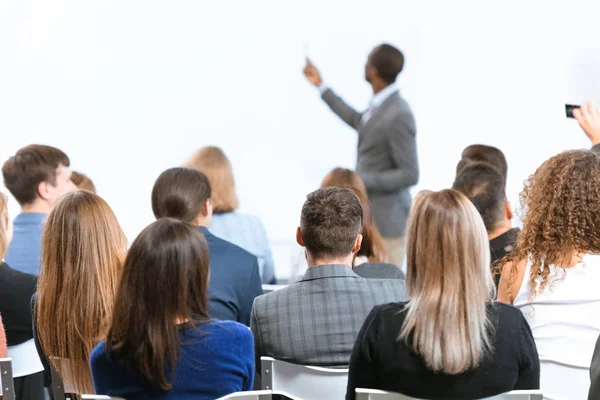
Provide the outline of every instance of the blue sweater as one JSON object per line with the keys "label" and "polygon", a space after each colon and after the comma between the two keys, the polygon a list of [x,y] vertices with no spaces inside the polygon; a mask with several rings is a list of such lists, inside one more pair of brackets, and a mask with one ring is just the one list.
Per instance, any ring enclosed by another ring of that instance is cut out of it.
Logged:
{"label": "blue sweater", "polygon": [[95,347],[90,356],[91,372],[96,393],[125,398],[129,400],[156,399],[208,399],[212,400],[234,392],[252,390],[254,377],[254,351],[252,334],[246,326],[230,321],[212,321],[198,326],[200,332],[189,328],[182,331],[180,353],[172,389],[166,392],[154,388],[146,383],[141,375],[130,370],[117,360],[114,353],[107,357],[104,341]]}
{"label": "blue sweater", "polygon": [[20,213],[14,220],[14,234],[5,256],[5,260],[8,265],[15,270],[38,276],[40,268],[40,260],[41,246],[43,231],[43,223],[49,215],[40,213]]}

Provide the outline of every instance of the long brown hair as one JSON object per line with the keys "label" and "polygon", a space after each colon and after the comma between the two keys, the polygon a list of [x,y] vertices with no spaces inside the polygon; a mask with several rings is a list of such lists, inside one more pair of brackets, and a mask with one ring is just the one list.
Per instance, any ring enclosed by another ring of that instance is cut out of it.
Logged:
{"label": "long brown hair", "polygon": [[[126,239],[113,212],[106,202],[97,195],[86,191],[78,190],[63,196],[48,217],[43,234],[41,256],[41,269],[38,282],[35,316],[36,330],[42,348],[49,361],[65,381],[70,382],[78,393],[93,393],[89,364],[89,356],[92,350],[106,335],[112,314],[115,295],[122,268],[122,262],[127,244]],[[70,366],[64,368],[61,359],[68,359]]]}
{"label": "long brown hair", "polygon": [[180,343],[178,321],[183,322],[185,327],[195,327],[197,323],[208,320],[207,303],[207,290],[209,271],[209,254],[206,240],[198,228],[190,224],[170,218],[164,218],[156,221],[143,230],[133,243],[126,257],[123,275],[118,290],[111,327],[106,340],[107,353],[113,351],[133,370],[139,372],[151,386],[163,390],[171,389],[179,354]]}
{"label": "long brown hair", "polygon": [[214,146],[207,146],[195,151],[189,158],[183,166],[193,168],[205,174],[209,179],[212,190],[212,202],[214,213],[225,213],[235,211],[239,206],[239,201],[236,192],[232,164],[221,148]]}
{"label": "long brown hair", "polygon": [[0,192],[0,261],[1,263],[5,256],[8,248],[9,242],[8,234],[10,224],[8,212],[7,199],[6,195]]}
{"label": "long brown hair", "polygon": [[518,275],[518,263],[528,259],[531,263],[529,281],[532,297],[541,292],[548,286],[550,268],[544,268],[544,265],[560,265],[577,253],[600,253],[600,177],[600,155],[590,150],[566,151],[547,160],[528,178],[520,195],[521,207],[524,213],[522,217],[523,229],[519,232],[515,251],[501,262],[500,269],[509,262],[513,264],[509,272],[508,293],[518,292],[519,288],[513,287]]}
{"label": "long brown hair", "polygon": [[358,174],[351,170],[338,167],[329,172],[327,176],[322,180],[321,188],[334,186],[347,187],[353,190],[360,200],[363,211],[363,223],[362,234],[363,238],[360,251],[355,256],[366,256],[370,262],[387,262],[387,251],[382,237],[376,225],[372,216],[371,206],[369,201],[364,183]]}
{"label": "long brown hair", "polygon": [[458,374],[477,366],[490,349],[490,324],[487,313],[487,305],[491,304],[494,297],[495,287],[490,270],[490,254],[487,233],[480,214],[472,203],[458,191],[450,189],[437,192],[421,192],[416,198],[408,223],[407,272],[406,285],[410,299],[407,305],[407,314],[400,335],[406,341],[409,337],[414,351],[422,356],[427,366],[434,371],[449,374]]}

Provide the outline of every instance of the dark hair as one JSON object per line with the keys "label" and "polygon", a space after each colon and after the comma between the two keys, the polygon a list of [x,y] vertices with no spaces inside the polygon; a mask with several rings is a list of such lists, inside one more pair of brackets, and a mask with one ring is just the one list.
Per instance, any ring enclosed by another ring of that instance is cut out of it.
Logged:
{"label": "dark hair", "polygon": [[106,353],[114,352],[129,368],[140,373],[151,387],[163,390],[171,388],[179,355],[180,342],[178,321],[185,321],[183,326],[193,328],[199,323],[209,319],[207,309],[207,289],[209,273],[209,253],[206,241],[200,230],[190,224],[173,219],[159,219],[144,229],[133,243],[126,257],[113,311],[112,323],[106,339]]}
{"label": "dark hair", "polygon": [[404,57],[401,51],[394,46],[384,43],[374,49],[369,58],[369,64],[375,68],[380,78],[387,83],[390,84],[395,82],[397,77],[402,70],[404,65]]}
{"label": "dark hair", "polygon": [[475,206],[481,215],[488,232],[492,231],[502,219],[504,215],[504,209],[506,202],[506,192],[505,179],[497,168],[489,164],[482,162],[476,162],[470,164],[463,168],[457,176],[452,186],[452,188],[464,194]]}
{"label": "dark hair", "polygon": [[96,193],[96,189],[94,184],[92,180],[86,175],[72,170],[71,175],[71,181],[76,185],[78,189],[86,190],[91,192]]}
{"label": "dark hair", "polygon": [[484,162],[489,164],[496,168],[500,172],[506,182],[506,180],[508,167],[506,158],[503,152],[499,149],[495,147],[486,145],[476,144],[466,147],[463,151],[461,157],[456,169],[456,174],[458,175],[462,169],[471,163],[476,162]]}
{"label": "dark hair", "polygon": [[60,150],[50,146],[33,144],[22,148],[5,162],[2,168],[2,172],[4,180],[4,184],[7,188],[21,205],[32,203],[38,195],[38,187],[41,182],[47,182],[53,185],[56,185],[56,171],[60,164],[66,167],[70,166],[70,161],[66,154]]}
{"label": "dark hair", "polygon": [[361,233],[363,212],[359,198],[351,189],[342,187],[329,187],[319,189],[309,194],[302,208],[300,228],[306,249],[316,258],[323,257],[337,257],[346,256],[351,253],[356,237]]}
{"label": "dark hair", "polygon": [[162,218],[166,217],[173,218],[187,222],[192,222],[200,213],[206,201],[211,198],[211,187],[208,178],[203,173],[191,168],[176,167],[166,170],[156,179],[152,192],[152,206],[153,212],[156,218]]}

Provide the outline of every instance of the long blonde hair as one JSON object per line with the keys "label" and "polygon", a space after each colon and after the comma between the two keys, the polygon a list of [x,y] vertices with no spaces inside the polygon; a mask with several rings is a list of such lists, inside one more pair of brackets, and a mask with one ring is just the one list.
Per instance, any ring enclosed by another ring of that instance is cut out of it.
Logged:
{"label": "long blonde hair", "polygon": [[8,248],[9,242],[8,234],[10,222],[8,212],[7,199],[6,194],[0,193],[0,261],[1,263],[5,256]]}
{"label": "long blonde hair", "polygon": [[[122,269],[127,243],[116,217],[106,202],[96,194],[81,190],[77,190],[62,197],[47,219],[42,240],[41,267],[38,284],[35,312],[36,329],[42,349],[52,365],[66,382],[70,382],[78,393],[94,393],[89,364],[89,356],[92,350],[106,335],[110,325],[116,292]],[[68,369],[60,359],[68,359]]]}
{"label": "long blonde hair", "polygon": [[211,186],[212,194],[211,199],[214,213],[225,213],[235,211],[239,206],[239,202],[235,188],[235,182],[231,163],[223,151],[220,147],[210,146],[206,146],[194,152],[183,165],[186,167],[193,168],[205,174],[208,178]]}
{"label": "long blonde hair", "polygon": [[491,326],[487,313],[487,306],[493,302],[495,288],[490,269],[490,253],[486,229],[478,211],[466,197],[457,191],[449,189],[438,192],[421,192],[416,198],[408,226],[407,271],[407,288],[410,299],[407,305],[407,314],[400,335],[405,340],[410,337],[410,344],[416,353],[420,354],[428,367],[434,371],[449,374],[458,374],[478,366],[486,353],[491,350],[490,335]]}

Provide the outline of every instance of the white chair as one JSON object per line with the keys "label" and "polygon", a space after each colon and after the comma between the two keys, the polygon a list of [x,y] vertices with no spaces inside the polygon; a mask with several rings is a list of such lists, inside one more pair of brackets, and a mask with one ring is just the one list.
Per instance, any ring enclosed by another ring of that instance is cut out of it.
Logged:
{"label": "white chair", "polygon": [[271,397],[272,392],[269,390],[262,390],[258,391],[252,391],[240,392],[232,393],[226,396],[222,397],[216,400],[271,400],[272,396]]}
{"label": "white chair", "polygon": [[261,357],[261,381],[263,390],[271,390],[273,394],[283,395],[293,400],[312,400],[335,399],[344,399],[347,385],[348,369],[335,369],[309,366],[297,365],[274,359],[270,357]]}
{"label": "white chair", "polygon": [[[356,388],[356,400],[420,400],[402,394],[383,391],[380,390]],[[509,392],[496,396],[480,400],[543,400],[542,392],[538,390],[518,390]]]}
{"label": "white chair", "polygon": [[17,345],[8,347],[8,355],[12,360],[13,378],[17,378],[42,372],[44,368],[40,360],[35,344],[34,339],[29,340]]}
{"label": "white chair", "polygon": [[116,397],[106,396],[107,395],[88,394],[84,394],[82,395],[81,396],[82,400],[124,400],[124,399]]}
{"label": "white chair", "polygon": [[11,358],[0,358],[0,376],[1,382],[0,389],[0,394],[3,400],[15,400],[15,394],[13,377],[12,362]]}

